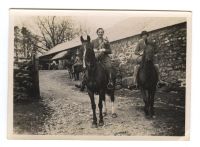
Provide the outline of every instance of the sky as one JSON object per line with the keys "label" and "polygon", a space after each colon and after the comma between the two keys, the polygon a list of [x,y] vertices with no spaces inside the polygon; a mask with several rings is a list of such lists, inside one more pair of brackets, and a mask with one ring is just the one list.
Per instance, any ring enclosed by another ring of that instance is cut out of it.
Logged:
{"label": "sky", "polygon": [[[86,27],[90,32],[91,33],[96,32],[96,29],[100,27],[104,28],[105,31],[111,27],[119,22],[120,22],[128,18],[128,15],[127,17],[121,16],[122,17],[116,16],[97,16],[93,15],[95,16],[70,16],[75,23],[79,25],[80,24],[84,27]],[[36,24],[37,16],[18,16],[14,17],[14,25],[16,25],[20,27],[24,26],[31,30],[34,33],[38,32],[38,29]]]}
{"label": "sky", "polygon": [[[44,17],[51,16],[56,16],[61,18],[68,16],[74,21],[76,25],[80,25],[87,29],[89,36],[96,37],[96,30],[100,27],[104,28],[105,32],[105,36],[109,39],[114,40],[121,37],[125,37],[138,34],[145,29],[145,30],[149,31],[163,27],[186,21],[186,14],[181,12],[178,13],[174,12],[147,12],[125,11],[98,11],[68,10],[14,10],[10,13],[14,21],[13,25],[17,25],[20,27],[24,26],[28,28],[32,33],[39,34],[39,31],[36,22],[38,16]],[[82,34],[85,35],[87,34]]]}

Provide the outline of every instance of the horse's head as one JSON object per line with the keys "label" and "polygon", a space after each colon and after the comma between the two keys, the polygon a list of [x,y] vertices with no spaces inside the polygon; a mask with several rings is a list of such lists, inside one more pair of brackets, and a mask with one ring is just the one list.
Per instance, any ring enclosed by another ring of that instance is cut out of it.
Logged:
{"label": "horse's head", "polygon": [[147,50],[144,50],[144,53],[142,59],[143,57],[143,62],[146,63],[144,62],[148,63],[153,62],[154,58],[154,51],[152,47],[151,46],[147,46],[149,47],[145,49]]}
{"label": "horse's head", "polygon": [[80,38],[82,45],[81,47],[83,51],[83,68],[89,68],[93,67],[93,66],[95,62],[95,55],[90,41],[90,37],[91,36],[87,35],[87,39],[85,41],[84,38],[81,36]]}

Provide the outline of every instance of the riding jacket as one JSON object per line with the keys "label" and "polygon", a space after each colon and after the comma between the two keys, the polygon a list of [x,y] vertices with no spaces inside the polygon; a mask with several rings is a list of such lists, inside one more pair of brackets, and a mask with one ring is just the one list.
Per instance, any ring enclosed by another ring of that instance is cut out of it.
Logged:
{"label": "riding jacket", "polygon": [[157,63],[158,62],[157,55],[156,55],[158,51],[158,49],[156,45],[154,45],[156,44],[147,39],[146,43],[144,40],[145,39],[140,39],[137,45],[136,44],[135,55],[138,55],[137,62],[140,63],[142,59],[143,58],[141,58],[144,52],[145,51],[149,53],[147,54],[150,54],[154,61],[154,63]]}
{"label": "riding jacket", "polygon": [[100,57],[99,58],[99,59],[103,65],[107,68],[110,68],[111,66],[111,61],[109,56],[108,55],[112,53],[110,46],[110,42],[109,44],[108,40],[104,39],[103,40],[102,42],[99,38],[96,39],[91,42],[91,44],[93,49],[98,49],[96,50],[103,49],[104,47],[105,51],[106,52],[101,53]]}

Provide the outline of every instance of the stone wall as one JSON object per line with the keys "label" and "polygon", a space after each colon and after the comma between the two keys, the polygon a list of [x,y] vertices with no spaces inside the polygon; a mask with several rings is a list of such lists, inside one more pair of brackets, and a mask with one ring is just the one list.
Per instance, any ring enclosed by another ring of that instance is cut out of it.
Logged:
{"label": "stone wall", "polygon": [[14,86],[13,84],[14,90],[14,102],[29,101],[34,99],[39,98],[39,84],[38,70],[36,68],[35,61],[33,65],[33,60],[24,58],[22,59],[18,59],[18,61],[14,61]]}
{"label": "stone wall", "polygon": [[[186,76],[186,31],[187,33],[186,26],[186,22],[182,23],[156,30],[150,32],[150,37],[157,45],[159,49],[158,55],[160,70],[161,79],[166,82],[172,85],[177,86],[184,86],[184,84]],[[119,68],[120,72],[122,73],[122,77],[128,77],[133,75],[133,71],[135,64],[135,58],[134,51],[137,43],[140,38],[140,35],[136,35],[120,40],[111,43],[111,46],[113,54],[111,56],[116,67]]]}

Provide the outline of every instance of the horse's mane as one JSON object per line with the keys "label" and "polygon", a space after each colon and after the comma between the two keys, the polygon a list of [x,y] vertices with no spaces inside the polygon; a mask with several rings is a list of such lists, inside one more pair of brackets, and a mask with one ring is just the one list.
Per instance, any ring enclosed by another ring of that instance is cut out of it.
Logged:
{"label": "horse's mane", "polygon": [[86,61],[90,61],[89,62],[93,64],[91,65],[95,65],[96,64],[96,60],[94,51],[90,42],[89,42],[87,46],[86,59]]}

